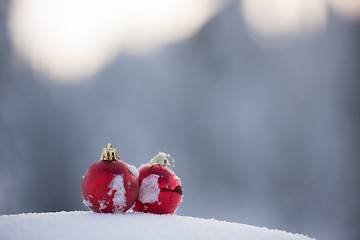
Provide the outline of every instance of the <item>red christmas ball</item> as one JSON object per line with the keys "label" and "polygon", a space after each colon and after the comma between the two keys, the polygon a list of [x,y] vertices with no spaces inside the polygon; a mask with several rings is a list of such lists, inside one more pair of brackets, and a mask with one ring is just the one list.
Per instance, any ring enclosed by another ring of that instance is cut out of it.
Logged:
{"label": "red christmas ball", "polygon": [[172,214],[176,212],[182,199],[182,188],[180,179],[176,175],[170,168],[167,157],[171,158],[168,154],[160,153],[152,159],[148,165],[140,167],[138,180],[140,185],[139,195],[133,208],[134,211],[154,213],[157,214]]}
{"label": "red christmas ball", "polygon": [[110,144],[105,148],[103,148],[103,152],[101,160],[91,165],[83,177],[81,187],[82,191],[83,203],[93,211],[100,213],[124,213],[133,205],[138,196],[139,188],[139,183],[137,178],[138,172],[136,168],[120,160],[116,153],[116,150]]}

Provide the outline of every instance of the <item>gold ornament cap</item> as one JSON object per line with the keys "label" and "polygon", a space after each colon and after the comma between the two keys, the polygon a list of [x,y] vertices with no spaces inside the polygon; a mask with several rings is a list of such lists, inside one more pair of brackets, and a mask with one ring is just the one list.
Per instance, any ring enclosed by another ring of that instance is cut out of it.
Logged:
{"label": "gold ornament cap", "polygon": [[110,144],[112,143],[108,143],[107,146],[102,149],[102,155],[101,160],[108,161],[113,161],[118,160],[120,159],[115,148]]}

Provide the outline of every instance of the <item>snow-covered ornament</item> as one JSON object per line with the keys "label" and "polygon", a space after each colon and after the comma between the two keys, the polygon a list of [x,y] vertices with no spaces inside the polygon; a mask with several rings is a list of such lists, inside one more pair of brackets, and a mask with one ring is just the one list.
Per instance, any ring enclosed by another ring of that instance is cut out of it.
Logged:
{"label": "snow-covered ornament", "polygon": [[[182,199],[182,190],[181,181],[171,169],[174,165],[174,159],[168,154],[166,154],[161,152],[153,157],[147,165],[142,165],[139,170],[139,176],[138,178],[140,186],[139,195],[133,208],[134,211],[154,213],[157,214],[172,214],[176,212]],[[172,164],[168,163],[170,158],[172,160]]]}
{"label": "snow-covered ornament", "polygon": [[90,166],[83,177],[81,186],[83,201],[83,203],[93,211],[100,213],[124,213],[133,205],[138,196],[139,191],[138,172],[135,167],[120,160],[115,148],[109,143],[106,147],[102,149],[102,154],[101,159]]}

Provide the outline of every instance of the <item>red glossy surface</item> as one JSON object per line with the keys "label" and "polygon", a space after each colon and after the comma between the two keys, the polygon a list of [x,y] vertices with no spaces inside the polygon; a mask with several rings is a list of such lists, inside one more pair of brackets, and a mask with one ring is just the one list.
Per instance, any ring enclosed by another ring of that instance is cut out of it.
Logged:
{"label": "red glossy surface", "polygon": [[151,203],[143,203],[137,199],[133,208],[134,211],[155,213],[156,214],[173,214],[178,208],[182,198],[182,188],[180,180],[176,175],[170,168],[160,165],[154,165],[150,167],[146,166],[139,169],[139,178],[138,178],[140,186],[141,187],[142,180],[147,177],[151,174],[155,174],[159,176],[158,181],[158,185],[160,189],[160,192],[158,197],[158,201]]}
{"label": "red glossy surface", "polygon": [[[87,206],[94,212],[109,213],[126,212],[133,204],[137,198],[139,190],[139,183],[136,176],[133,175],[128,169],[127,164],[120,160],[112,161],[106,161],[100,160],[89,167],[83,178],[81,187],[83,199],[87,202]],[[125,194],[124,194],[126,201],[125,206],[120,208],[114,204],[115,191],[111,191],[110,185],[113,179],[119,175],[123,176],[123,186],[125,190]]]}

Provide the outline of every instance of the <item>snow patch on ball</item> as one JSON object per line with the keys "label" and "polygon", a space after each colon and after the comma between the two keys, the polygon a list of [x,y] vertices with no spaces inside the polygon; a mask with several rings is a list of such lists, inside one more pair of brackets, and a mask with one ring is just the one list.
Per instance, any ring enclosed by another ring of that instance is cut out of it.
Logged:
{"label": "snow patch on ball", "polygon": [[158,185],[158,180],[159,176],[155,174],[150,174],[150,175],[143,179],[140,187],[139,194],[139,201],[143,203],[153,203],[157,201],[158,201],[158,197],[160,192],[160,189]]}
{"label": "snow patch on ball", "polygon": [[139,174],[139,172],[137,168],[135,166],[128,164],[128,169],[132,174],[138,178]]}
{"label": "snow patch on ball", "polygon": [[114,193],[113,201],[114,207],[116,211],[122,211],[126,205],[126,199],[125,195],[126,191],[124,186],[124,182],[123,175],[114,175],[114,176],[110,184],[109,185],[110,190],[109,191],[107,194],[110,196],[111,195]]}
{"label": "snow patch on ball", "polygon": [[140,169],[144,167],[148,167],[150,165],[148,164],[141,164],[139,168]]}
{"label": "snow patch on ball", "polygon": [[94,206],[92,204],[90,201],[91,200],[87,200],[83,199],[83,204],[87,207],[89,208]]}
{"label": "snow patch on ball", "polygon": [[106,208],[107,206],[105,202],[107,201],[105,200],[100,201],[99,199],[98,203],[99,201],[99,209],[102,210]]}
{"label": "snow patch on ball", "polygon": [[173,171],[169,168],[168,167],[166,168],[168,172],[172,175],[175,175],[174,171]]}
{"label": "snow patch on ball", "polygon": [[176,179],[178,184],[181,185],[182,185],[181,181],[179,177],[175,176]]}

